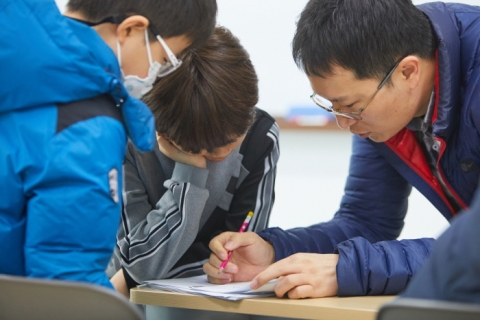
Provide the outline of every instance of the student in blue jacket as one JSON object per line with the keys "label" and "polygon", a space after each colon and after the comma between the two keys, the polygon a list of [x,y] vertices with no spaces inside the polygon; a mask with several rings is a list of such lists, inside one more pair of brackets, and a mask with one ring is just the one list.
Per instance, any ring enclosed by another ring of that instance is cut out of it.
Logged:
{"label": "student in blue jacket", "polygon": [[[407,0],[311,0],[301,14],[293,42],[293,54],[296,62],[307,74],[313,90],[312,98],[319,107],[335,114],[338,125],[354,133],[349,175],[340,207],[332,220],[308,227],[289,230],[270,228],[258,235],[225,233],[211,241],[212,256],[204,268],[214,283],[252,280],[252,287],[256,287],[275,277],[283,276],[276,289],[277,296],[287,295],[293,298],[330,296],[396,294],[403,290],[430,253],[434,239],[395,240],[403,228],[411,186],[416,188],[449,220],[470,205],[480,175],[480,32],[480,8],[461,4],[429,3],[417,7]],[[236,249],[225,271],[217,276],[221,261],[231,249]],[[411,207],[410,214],[418,214]]]}
{"label": "student in blue jacket", "polygon": [[215,0],[190,1],[168,0],[147,0],[143,1],[121,0],[98,1],[94,0],[70,0],[66,17],[62,16],[53,0],[1,0],[0,5],[0,25],[3,33],[0,39],[1,82],[0,95],[0,254],[0,273],[22,276],[82,281],[112,287],[105,272],[115,244],[115,236],[120,219],[122,180],[122,165],[128,137],[139,150],[151,150],[155,141],[153,117],[147,106],[137,99],[150,89],[156,78],[175,70],[181,64],[175,57],[188,46],[203,42],[209,37],[215,25],[216,5]]}

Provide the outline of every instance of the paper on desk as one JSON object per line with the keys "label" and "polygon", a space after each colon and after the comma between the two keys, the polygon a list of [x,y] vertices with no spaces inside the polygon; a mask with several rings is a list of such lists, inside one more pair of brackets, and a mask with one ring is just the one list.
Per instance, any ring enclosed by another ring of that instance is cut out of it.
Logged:
{"label": "paper on desk", "polygon": [[140,287],[144,287],[175,292],[194,294],[219,298],[229,300],[239,300],[249,298],[275,296],[274,289],[278,282],[278,278],[271,281],[257,289],[253,290],[250,287],[250,282],[238,282],[221,285],[212,284],[207,281],[207,276],[204,275],[186,278],[169,279],[146,281]]}

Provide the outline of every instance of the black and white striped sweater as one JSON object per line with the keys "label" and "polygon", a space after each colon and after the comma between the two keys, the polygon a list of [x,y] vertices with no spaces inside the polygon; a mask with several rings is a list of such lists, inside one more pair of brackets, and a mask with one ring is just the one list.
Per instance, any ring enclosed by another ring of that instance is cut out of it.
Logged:
{"label": "black and white striped sweater", "polygon": [[224,231],[237,231],[250,210],[255,212],[247,230],[258,232],[267,227],[270,214],[274,201],[274,188],[277,162],[279,158],[278,127],[273,118],[264,111],[256,108],[256,119],[239,148],[235,149],[223,162],[207,162],[207,170],[175,162],[162,154],[156,145],[155,151],[144,153],[139,152],[129,143],[124,165],[125,186],[122,222],[117,235],[117,245],[114,255],[107,271],[110,277],[122,266],[128,287],[132,287],[145,280],[191,276],[202,273],[202,265],[208,260],[210,253],[208,245],[212,238]]}

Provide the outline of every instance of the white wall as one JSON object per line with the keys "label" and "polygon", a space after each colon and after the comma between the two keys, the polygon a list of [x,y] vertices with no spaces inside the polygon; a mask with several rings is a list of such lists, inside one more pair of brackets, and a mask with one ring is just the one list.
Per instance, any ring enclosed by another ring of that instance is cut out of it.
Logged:
{"label": "white wall", "polygon": [[[274,116],[284,116],[292,106],[313,106],[309,98],[311,91],[309,84],[305,76],[297,68],[291,56],[291,43],[294,33],[297,19],[308,0],[217,0],[219,10],[218,23],[227,27],[237,36],[250,54],[257,71],[260,81],[260,99],[259,106]],[[480,5],[480,0],[463,0],[455,1],[475,5]],[[62,11],[68,0],[56,0]],[[415,5],[429,1],[422,0],[414,0]]]}

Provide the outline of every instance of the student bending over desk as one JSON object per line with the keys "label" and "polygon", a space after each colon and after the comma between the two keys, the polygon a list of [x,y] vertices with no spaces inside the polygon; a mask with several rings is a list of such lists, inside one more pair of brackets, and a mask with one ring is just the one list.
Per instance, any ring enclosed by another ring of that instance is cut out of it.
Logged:
{"label": "student bending over desk", "polygon": [[119,271],[111,280],[117,290],[128,295],[128,289],[146,280],[191,276],[203,273],[202,266],[208,259],[210,252],[208,244],[213,237],[224,231],[237,231],[250,210],[255,212],[248,229],[257,232],[266,228],[274,199],[274,183],[279,152],[278,143],[278,128],[273,118],[255,106],[258,100],[257,77],[248,54],[228,29],[217,27],[206,45],[193,49],[182,56],[183,64],[175,73],[160,79],[145,99],[155,115],[158,144],[152,152],[140,153],[129,144],[124,166],[125,176],[125,201],[121,225],[119,229],[117,247],[109,268],[110,276]]}
{"label": "student bending over desk", "polygon": [[[276,277],[283,276],[275,290],[278,296],[288,293],[291,298],[330,296],[396,294],[402,291],[430,254],[434,239],[396,240],[403,227],[412,185],[423,193],[446,219],[450,220],[470,205],[480,175],[480,35],[480,8],[461,4],[427,3],[416,7],[408,0],[311,0],[301,15],[293,42],[293,54],[297,62],[307,74],[314,92],[311,97],[318,106],[335,114],[338,125],[354,133],[349,173],[340,207],[331,221],[304,228],[285,230],[270,228],[257,235],[228,233],[220,235],[211,242],[212,256],[204,268],[213,283],[253,280],[252,286],[257,287]],[[235,250],[223,273],[217,274],[221,262],[231,249]]]}

